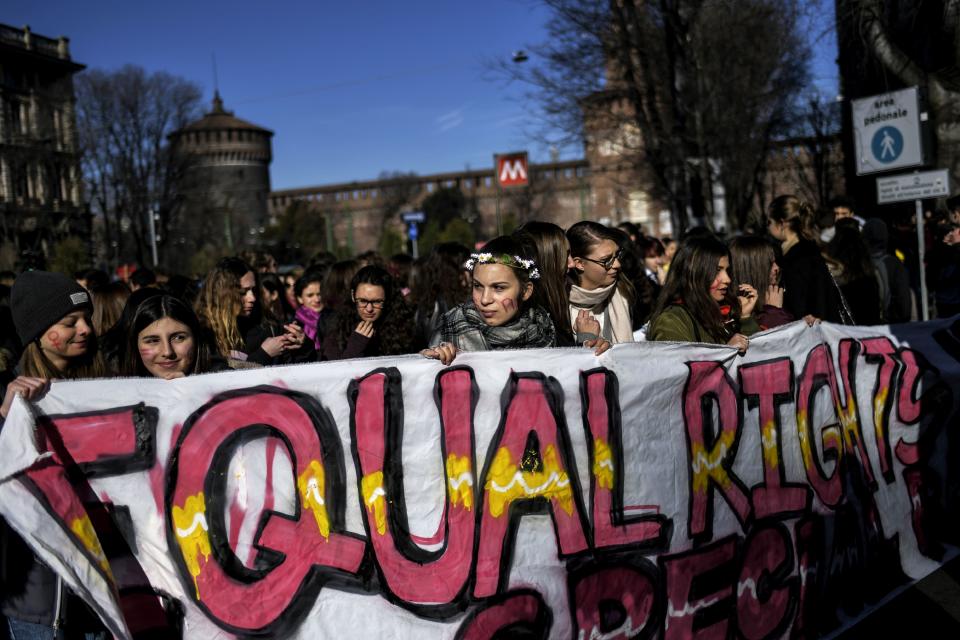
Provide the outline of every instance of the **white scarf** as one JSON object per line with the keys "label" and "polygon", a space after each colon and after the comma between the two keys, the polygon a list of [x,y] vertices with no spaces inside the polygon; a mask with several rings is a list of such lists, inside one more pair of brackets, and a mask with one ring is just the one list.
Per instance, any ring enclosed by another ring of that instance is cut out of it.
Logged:
{"label": "white scarf", "polygon": [[576,333],[576,318],[579,311],[586,308],[595,316],[602,316],[602,336],[613,344],[634,341],[633,335],[631,311],[627,300],[617,288],[618,281],[610,285],[592,290],[585,289],[573,284],[570,291],[570,311],[572,328]]}

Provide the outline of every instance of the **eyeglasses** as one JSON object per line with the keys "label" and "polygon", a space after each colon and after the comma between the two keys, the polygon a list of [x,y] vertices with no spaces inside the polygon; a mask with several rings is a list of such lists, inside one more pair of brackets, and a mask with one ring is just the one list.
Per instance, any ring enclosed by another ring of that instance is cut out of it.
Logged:
{"label": "eyeglasses", "polygon": [[375,309],[382,309],[386,300],[380,299],[370,300],[361,298],[357,298],[355,301],[356,305],[361,308],[364,308],[369,306]]}
{"label": "eyeglasses", "polygon": [[584,257],[580,257],[581,260],[585,260],[602,266],[606,270],[610,270],[615,262],[621,259],[624,251],[622,248],[610,257],[604,260],[598,260]]}

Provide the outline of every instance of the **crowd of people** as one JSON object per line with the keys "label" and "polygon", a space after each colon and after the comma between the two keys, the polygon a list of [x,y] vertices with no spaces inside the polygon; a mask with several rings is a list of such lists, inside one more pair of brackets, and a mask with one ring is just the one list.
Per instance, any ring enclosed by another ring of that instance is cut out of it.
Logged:
{"label": "crowd of people", "polygon": [[[650,237],[630,222],[611,227],[585,220],[565,230],[549,222],[528,222],[511,234],[492,239],[476,251],[455,243],[441,243],[417,261],[402,253],[385,259],[372,251],[343,261],[326,252],[315,256],[308,265],[277,273],[276,261],[265,252],[222,258],[200,281],[140,269],[126,282],[110,282],[105,272],[92,270],[70,276],[44,271],[0,274],[0,383],[3,387],[0,426],[17,394],[29,400],[41,397],[52,380],[125,376],[169,379],[221,370],[414,353],[450,364],[460,352],[573,346],[600,355],[616,344],[644,340],[728,344],[745,353],[752,334],[802,318],[863,325],[917,320],[919,276],[915,264],[892,244],[887,226],[880,218],[860,219],[846,200],[834,202],[835,225],[820,230],[815,209],[795,196],[778,196],[768,207],[765,235],[739,235],[726,241],[705,228],[690,229],[679,239]],[[94,618],[64,594],[59,581],[4,523],[0,539],[0,609],[12,638],[53,638],[65,625],[90,637],[104,637]],[[960,196],[947,201],[951,212],[933,223],[928,277],[939,316],[960,313]]]}

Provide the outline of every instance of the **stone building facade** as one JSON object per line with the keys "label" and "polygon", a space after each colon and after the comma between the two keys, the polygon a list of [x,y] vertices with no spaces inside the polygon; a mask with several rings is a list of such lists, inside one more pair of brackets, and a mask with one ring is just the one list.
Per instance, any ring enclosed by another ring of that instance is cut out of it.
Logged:
{"label": "stone building facade", "polygon": [[441,188],[457,188],[464,194],[471,210],[479,216],[476,226],[481,237],[489,238],[496,235],[498,200],[501,218],[507,229],[532,219],[550,220],[565,227],[583,219],[592,219],[594,204],[590,183],[592,177],[586,160],[530,164],[528,171],[530,183],[528,187],[497,189],[493,168],[478,170],[345,183],[275,191],[270,194],[269,205],[270,215],[273,220],[297,202],[305,203],[318,215],[318,222],[326,226],[329,247],[346,246],[353,253],[377,248],[382,228],[392,227],[399,232],[403,230],[399,219],[383,220],[390,190],[401,189],[410,196],[406,208],[415,211],[423,200]]}
{"label": "stone building facade", "polygon": [[0,262],[8,269],[17,261],[29,260],[31,254],[48,254],[55,240],[72,235],[90,239],[90,216],[84,204],[78,155],[73,75],[85,67],[71,60],[68,39],[62,36],[54,39],[32,33],[28,27],[18,28],[0,24],[0,244]]}
{"label": "stone building facade", "polygon": [[169,138],[176,155],[180,160],[182,177],[176,188],[180,198],[178,218],[190,223],[193,233],[212,245],[236,251],[258,244],[268,220],[268,201],[270,193],[269,165],[272,159],[272,131],[235,117],[233,112],[226,110],[220,95],[216,91],[211,111],[202,118],[172,133]]}

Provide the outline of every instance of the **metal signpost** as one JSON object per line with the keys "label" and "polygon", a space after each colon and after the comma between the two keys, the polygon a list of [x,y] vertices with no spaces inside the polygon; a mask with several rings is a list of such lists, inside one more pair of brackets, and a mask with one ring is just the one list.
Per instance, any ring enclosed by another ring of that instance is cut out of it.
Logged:
{"label": "metal signpost", "polygon": [[924,274],[924,263],[925,247],[922,199],[950,196],[949,172],[945,169],[877,178],[878,205],[914,200],[917,225],[918,255],[921,272],[920,284],[921,292],[922,319],[929,320],[929,310],[926,281]]}
{"label": "metal signpost", "polygon": [[[926,113],[921,114],[918,87],[852,100],[852,115],[857,175],[866,175],[910,167],[919,167],[925,164],[920,123],[926,120]],[[925,255],[923,199],[949,196],[949,176],[945,169],[877,178],[877,200],[879,205],[914,200],[918,246],[918,261],[920,273],[922,320],[929,320],[929,315],[924,261]]]}
{"label": "metal signpost", "polygon": [[528,165],[528,155],[526,151],[503,154],[494,154],[495,181],[497,189],[496,204],[496,223],[498,236],[503,234],[500,206],[502,188],[507,187],[524,187],[529,184]]}
{"label": "metal signpost", "polygon": [[407,225],[407,234],[411,244],[411,250],[413,259],[418,259],[418,236],[419,238],[418,224],[425,222],[425,214],[421,211],[415,212],[407,212],[401,214],[401,218]]}

